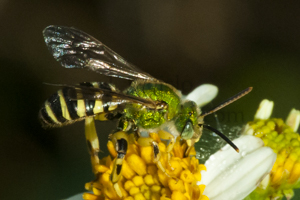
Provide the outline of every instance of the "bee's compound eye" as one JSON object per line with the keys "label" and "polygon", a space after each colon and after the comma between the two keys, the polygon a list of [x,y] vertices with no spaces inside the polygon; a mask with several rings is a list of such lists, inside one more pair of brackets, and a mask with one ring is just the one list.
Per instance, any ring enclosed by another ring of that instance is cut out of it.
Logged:
{"label": "bee's compound eye", "polygon": [[194,132],[193,126],[191,121],[187,122],[181,134],[181,137],[186,140],[189,139],[193,136]]}

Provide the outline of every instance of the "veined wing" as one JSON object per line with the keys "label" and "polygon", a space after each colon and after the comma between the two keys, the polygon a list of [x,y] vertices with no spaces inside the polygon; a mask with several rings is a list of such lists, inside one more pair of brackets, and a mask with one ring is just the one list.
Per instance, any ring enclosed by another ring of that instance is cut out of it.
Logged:
{"label": "veined wing", "polygon": [[88,34],[84,32],[71,27],[57,26],[52,25],[44,29],[43,33],[45,41],[50,51],[56,60],[60,62],[63,67],[68,68],[85,68],[107,76],[109,76],[132,80],[137,79],[156,80],[155,78],[139,69],[126,61],[119,55],[102,43],[93,37]]}

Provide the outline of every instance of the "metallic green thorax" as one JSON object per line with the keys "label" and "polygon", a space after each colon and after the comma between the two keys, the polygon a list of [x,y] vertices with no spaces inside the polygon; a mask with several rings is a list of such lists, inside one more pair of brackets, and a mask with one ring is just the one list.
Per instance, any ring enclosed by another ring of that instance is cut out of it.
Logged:
{"label": "metallic green thorax", "polygon": [[177,114],[179,110],[180,106],[180,97],[178,93],[173,87],[165,83],[157,82],[145,82],[137,81],[132,84],[125,92],[127,94],[143,98],[150,99],[154,101],[161,101],[166,102],[168,106],[164,109],[159,110],[151,109],[147,108],[140,104],[127,104],[124,110],[126,118],[135,119],[136,125],[146,129],[159,127],[161,125],[165,122],[173,119]]}

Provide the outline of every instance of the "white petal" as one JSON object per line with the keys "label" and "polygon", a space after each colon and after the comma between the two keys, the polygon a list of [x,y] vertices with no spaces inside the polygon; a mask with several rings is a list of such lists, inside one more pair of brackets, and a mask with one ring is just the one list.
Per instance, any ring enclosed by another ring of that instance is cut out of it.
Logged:
{"label": "white petal", "polygon": [[293,108],[290,112],[287,118],[286,123],[288,125],[292,128],[295,133],[298,129],[300,121],[300,111]]}
{"label": "white petal", "polygon": [[265,190],[269,184],[270,182],[270,174],[268,174],[268,176],[267,174],[265,178],[264,176],[264,178],[261,182],[259,186],[261,188]]}
{"label": "white petal", "polygon": [[199,107],[202,107],[213,100],[217,95],[218,91],[218,87],[214,85],[210,84],[202,84],[196,88],[184,98],[190,100],[191,100],[195,102]]}
{"label": "white petal", "polygon": [[262,100],[256,113],[254,118],[257,119],[266,119],[270,118],[273,109],[274,103],[273,101],[270,101],[266,99]]}
{"label": "white petal", "polygon": [[209,158],[205,163],[205,165],[207,169],[207,171],[203,171],[201,172],[202,176],[201,184],[209,185],[211,181],[212,181],[223,172],[225,171],[231,166],[239,159],[257,149],[264,146],[264,144],[262,140],[256,137],[252,136],[241,136],[240,138],[236,139],[233,141],[235,145],[239,148],[240,152],[238,153],[230,146],[228,144],[226,145],[220,150],[211,156]]}
{"label": "white petal", "polygon": [[254,131],[254,129],[248,124],[247,123],[245,127],[244,127],[242,132],[241,135],[253,135]]}
{"label": "white petal", "polygon": [[205,184],[206,186],[204,193],[206,195],[212,200],[221,200],[225,199],[238,200],[245,197],[253,190],[254,190],[259,183],[270,171],[276,159],[276,154],[268,147],[263,147],[263,143],[262,140],[256,137],[247,135],[248,136],[243,136],[233,141],[240,149],[240,153],[237,153],[227,145],[218,152],[211,156],[205,164],[207,171],[202,171],[202,181],[198,184]]}

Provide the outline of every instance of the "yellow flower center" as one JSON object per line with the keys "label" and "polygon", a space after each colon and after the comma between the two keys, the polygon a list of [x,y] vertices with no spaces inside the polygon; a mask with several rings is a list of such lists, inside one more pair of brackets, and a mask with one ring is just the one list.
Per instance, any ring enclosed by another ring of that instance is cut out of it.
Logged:
{"label": "yellow flower center", "polygon": [[[277,158],[270,175],[270,187],[266,189],[267,190],[258,188],[255,192],[261,194],[260,197],[265,196],[267,200],[271,196],[277,197],[279,200],[285,193],[293,193],[292,189],[299,188],[300,174],[300,137],[298,133],[294,132],[292,128],[285,124],[282,119],[274,118],[273,119],[261,120],[257,120],[248,123],[253,130],[253,135],[262,139],[265,145],[272,148],[275,153],[277,153]],[[263,197],[258,199],[264,199]]]}
{"label": "yellow flower center", "polygon": [[152,146],[140,146],[133,140],[129,139],[128,149],[122,165],[122,177],[117,184],[113,184],[110,179],[110,178],[113,169],[114,159],[118,156],[111,141],[106,144],[111,155],[100,160],[100,164],[95,167],[98,172],[96,180],[86,184],[85,188],[93,193],[85,193],[82,197],[86,200],[118,199],[133,200],[145,200],[143,199],[160,200],[168,199],[177,200],[208,200],[208,196],[202,195],[206,185],[197,185],[197,182],[201,180],[201,170],[206,170],[205,166],[199,163],[195,156],[195,150],[193,146],[188,157],[184,157],[184,154],[187,147],[186,143],[181,144],[179,137],[177,139],[173,149],[169,154],[167,151],[167,146],[160,139],[156,133],[151,133],[150,137],[155,140],[158,144],[161,155],[159,160],[162,166],[166,170],[164,172],[157,166],[157,162],[155,162],[153,148]]}

